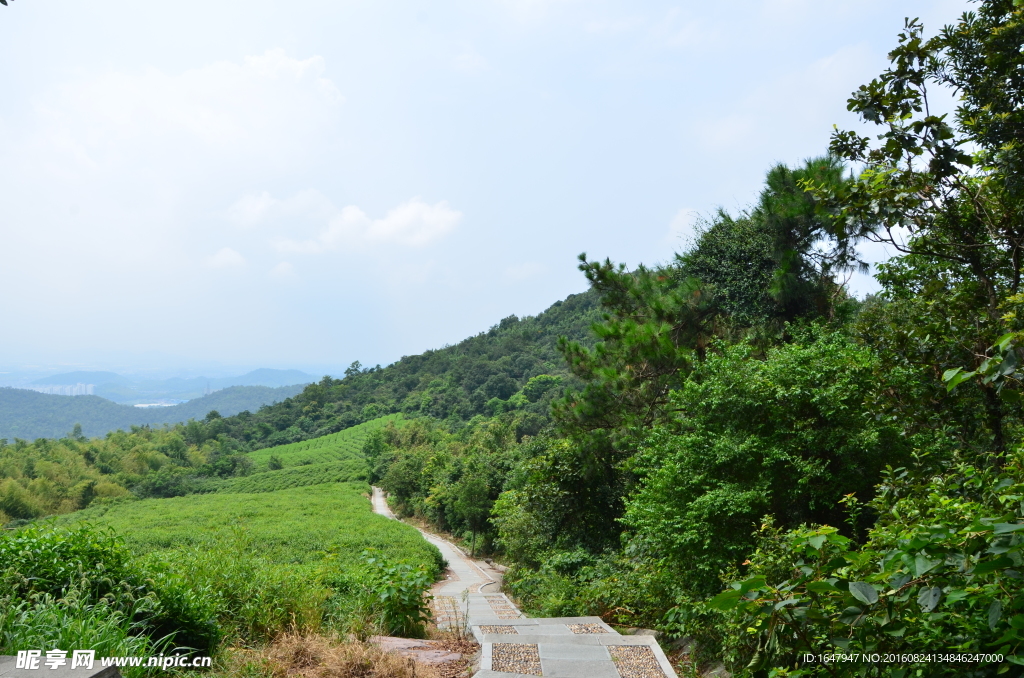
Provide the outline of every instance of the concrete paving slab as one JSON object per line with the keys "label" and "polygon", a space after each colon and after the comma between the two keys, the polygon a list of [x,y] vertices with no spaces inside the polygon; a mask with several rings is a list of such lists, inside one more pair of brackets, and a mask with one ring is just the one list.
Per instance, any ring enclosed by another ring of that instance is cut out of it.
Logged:
{"label": "concrete paving slab", "polygon": [[561,659],[542,660],[542,666],[543,676],[554,678],[620,678],[614,663],[610,659],[601,661],[585,661],[569,659],[565,660]]}
{"label": "concrete paving slab", "polygon": [[655,647],[659,647],[656,639],[649,636],[628,636],[597,634],[590,634],[597,639],[599,643],[603,645],[645,645]]}
{"label": "concrete paving slab", "polygon": [[582,617],[563,617],[541,618],[537,618],[537,623],[541,625],[561,624],[563,625],[573,623],[597,623],[607,627],[609,631],[613,630],[602,621],[600,617],[594,616],[584,616]]}
{"label": "concrete paving slab", "polygon": [[607,661],[611,659],[609,652],[604,646],[594,645],[569,645],[550,643],[538,643],[539,653],[542,660],[549,659],[559,659],[589,661]]}
{"label": "concrete paving slab", "polygon": [[569,635],[575,635],[566,625],[545,625],[523,626],[519,629],[516,623],[517,632],[535,635],[550,635],[554,636]]}
{"label": "concrete paving slab", "polygon": [[[484,642],[505,642],[511,637],[515,638],[517,642],[536,644],[545,643],[553,643],[556,638],[558,644],[573,646],[601,646],[605,644],[598,641],[597,634],[581,635],[553,635],[525,634],[520,631],[520,634],[513,636],[494,634],[483,634]],[[507,639],[503,641],[502,638]]]}

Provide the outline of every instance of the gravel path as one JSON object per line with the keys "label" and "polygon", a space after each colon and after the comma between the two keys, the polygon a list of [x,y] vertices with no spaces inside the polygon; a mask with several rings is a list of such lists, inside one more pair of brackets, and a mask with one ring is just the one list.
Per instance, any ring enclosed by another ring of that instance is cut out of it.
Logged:
{"label": "gravel path", "polygon": [[[421,530],[425,538],[437,547],[449,564],[448,577],[433,588],[435,618],[440,627],[466,626],[480,643],[482,656],[476,678],[513,678],[517,676],[549,676],[560,678],[675,678],[675,674],[663,652],[652,636],[621,636],[598,617],[542,618],[526,618],[508,597],[500,593],[480,593],[484,586],[500,584],[500,575],[486,564],[472,559],[450,542]],[[374,487],[373,504],[375,512],[394,519],[382,491]]]}

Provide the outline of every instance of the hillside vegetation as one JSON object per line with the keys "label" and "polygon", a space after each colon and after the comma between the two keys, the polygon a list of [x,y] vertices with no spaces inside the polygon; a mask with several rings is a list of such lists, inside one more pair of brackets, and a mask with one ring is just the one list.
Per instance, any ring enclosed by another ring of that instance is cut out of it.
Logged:
{"label": "hillside vegetation", "polygon": [[[410,526],[372,514],[365,483],[332,483],[259,494],[219,494],[185,498],[130,501],[93,507],[45,527],[31,527],[0,535],[0,559],[4,586],[0,591],[0,651],[7,653],[40,647],[68,647],[96,649],[98,656],[181,654],[215,655],[219,662],[246,661],[245,648],[271,641],[286,632],[309,634],[423,634],[424,590],[444,567],[439,552]],[[126,668],[127,676],[151,675],[153,669]],[[260,671],[258,658],[240,672]]]}
{"label": "hillside vegetation", "polygon": [[362,448],[372,432],[384,426],[403,423],[397,413],[371,421],[316,440],[247,452],[237,442],[223,436],[211,437],[221,418],[214,415],[173,428],[132,427],[130,432],[119,431],[94,439],[74,435],[55,440],[17,441],[12,445],[0,444],[0,523],[74,511],[85,508],[95,501],[101,502],[124,497],[169,497],[192,493],[225,492],[237,487],[244,491],[266,491],[321,483],[366,480],[370,471]]}
{"label": "hillside vegetation", "polygon": [[263,406],[284,400],[302,391],[302,385],[273,388],[262,386],[234,386],[182,404],[164,407],[140,408],[115,403],[98,396],[65,396],[45,394],[23,389],[0,388],[0,438],[12,441],[16,438],[31,440],[38,438],[60,438],[72,432],[76,425],[80,426],[80,433],[87,436],[102,436],[113,430],[128,430],[132,426],[174,424],[203,418],[212,410],[227,416],[248,410],[254,411]]}
{"label": "hillside vegetation", "polygon": [[73,528],[81,524],[110,528],[123,538],[133,553],[141,555],[166,550],[215,549],[218,544],[229,543],[240,534],[245,541],[258,546],[261,557],[275,564],[318,564],[327,559],[340,568],[358,565],[360,554],[367,549],[374,549],[386,556],[428,564],[433,574],[440,571],[440,554],[411,527],[372,513],[366,496],[370,488],[365,482],[338,483],[327,481],[302,487],[246,492],[236,487],[232,493],[122,502],[98,506],[63,517],[57,524]]}
{"label": "hillside vegetation", "polygon": [[[355,363],[342,380],[326,379],[283,403],[232,417],[211,416],[166,430],[139,429],[98,440],[45,440],[0,448],[0,509],[14,519],[59,511],[132,511],[132,497],[191,494],[219,484],[252,482],[254,489],[342,472],[315,455],[344,437],[318,439],[366,422],[360,450],[370,481],[385,487],[400,514],[416,516],[509,564],[504,586],[532,613],[545,616],[598,615],[610,622],[657,629],[686,647],[688,672],[724,669],[744,678],[795,676],[1020,676],[1024,665],[1024,193],[1024,78],[1024,6],[1009,0],[983,0],[954,24],[928,39],[917,21],[907,21],[884,73],[854,93],[847,105],[878,133],[835,132],[825,156],[768,168],[762,190],[744,211],[710,213],[690,248],[664,264],[634,268],[580,256],[580,269],[592,288],[534,318],[510,319],[459,344],[368,371]],[[901,254],[878,267],[879,294],[860,301],[847,295],[843,276],[860,267],[856,245],[880,241]],[[928,88],[952,90],[960,107],[949,117],[929,113]],[[332,484],[248,496],[282,496],[294,506]],[[173,499],[227,508],[240,494]],[[839,663],[817,661],[822,654],[850,657]],[[320,463],[286,467],[284,458]]]}

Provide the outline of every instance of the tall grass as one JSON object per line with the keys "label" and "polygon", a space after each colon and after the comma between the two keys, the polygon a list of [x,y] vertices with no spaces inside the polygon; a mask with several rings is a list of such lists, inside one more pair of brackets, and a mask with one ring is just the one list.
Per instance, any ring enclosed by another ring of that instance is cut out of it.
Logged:
{"label": "tall grass", "polygon": [[202,591],[216,613],[219,626],[229,642],[252,643],[266,641],[288,629],[304,632],[314,632],[320,630],[324,614],[324,605],[332,592],[321,583],[316,567],[274,564],[258,554],[258,546],[241,533],[229,542],[205,547],[193,547],[152,554],[143,561],[143,566],[152,571],[171,573],[189,586]]}
{"label": "tall grass", "polygon": [[[95,649],[96,657],[117,656],[148,656],[171,652],[174,638],[169,636],[154,639],[147,635],[147,624],[132,619],[144,616],[151,601],[139,600],[126,612],[117,608],[105,599],[93,604],[88,596],[74,589],[58,599],[48,594],[35,595],[32,600],[16,600],[10,597],[0,599],[0,653],[13,654],[21,650],[40,650],[59,649],[69,652],[76,649]],[[125,667],[124,672],[127,677],[144,675],[145,668]]]}

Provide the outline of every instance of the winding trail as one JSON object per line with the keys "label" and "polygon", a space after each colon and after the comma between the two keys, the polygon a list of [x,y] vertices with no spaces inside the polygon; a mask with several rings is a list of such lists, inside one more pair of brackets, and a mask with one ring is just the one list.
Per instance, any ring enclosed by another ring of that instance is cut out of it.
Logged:
{"label": "winding trail", "polygon": [[[476,678],[517,678],[529,676],[550,676],[554,678],[676,678],[665,654],[652,636],[621,636],[598,617],[528,618],[500,591],[501,575],[484,562],[473,560],[452,543],[421,529],[425,539],[436,546],[449,564],[447,578],[433,587],[433,610],[438,627],[463,627],[470,631],[481,645],[480,669],[475,673]],[[374,512],[389,518],[396,519],[387,502],[385,493],[374,486],[372,500]]]}

